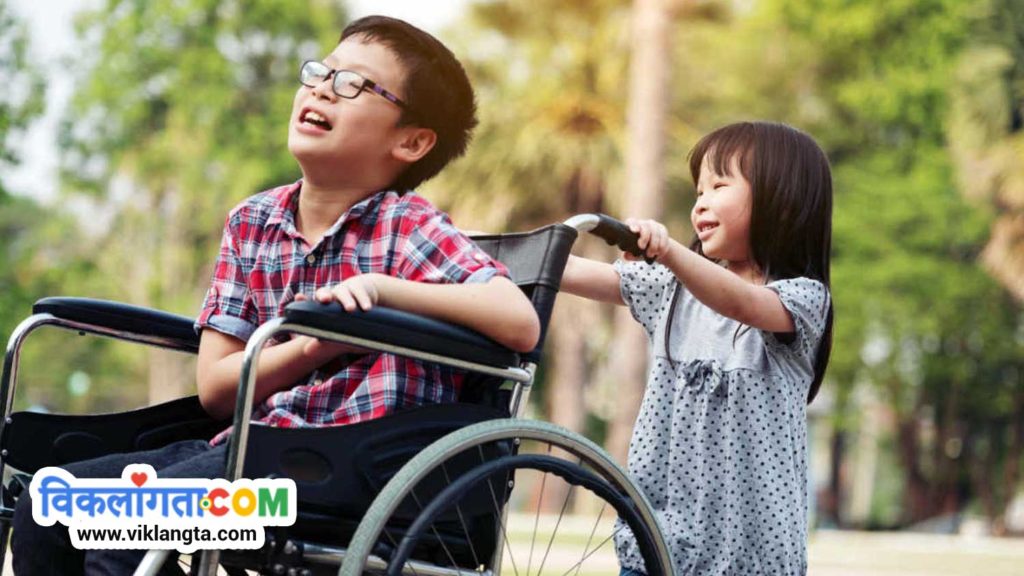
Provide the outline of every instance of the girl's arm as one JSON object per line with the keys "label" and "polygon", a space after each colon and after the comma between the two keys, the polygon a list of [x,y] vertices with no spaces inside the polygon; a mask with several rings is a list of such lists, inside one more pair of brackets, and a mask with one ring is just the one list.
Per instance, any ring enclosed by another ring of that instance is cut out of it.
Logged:
{"label": "girl's arm", "polygon": [[[767,287],[751,284],[734,273],[708,260],[667,236],[664,226],[656,222],[627,220],[627,224],[640,235],[638,244],[647,254],[670,269],[673,273],[699,301],[718,313],[758,329],[778,333],[788,333],[796,331],[790,314],[783,305],[777,293]],[[625,259],[637,259],[625,253]]]}
{"label": "girl's arm", "polygon": [[620,276],[611,264],[591,260],[570,255],[561,279],[561,290],[575,295],[594,300],[621,305],[625,305],[621,295],[620,284]]}

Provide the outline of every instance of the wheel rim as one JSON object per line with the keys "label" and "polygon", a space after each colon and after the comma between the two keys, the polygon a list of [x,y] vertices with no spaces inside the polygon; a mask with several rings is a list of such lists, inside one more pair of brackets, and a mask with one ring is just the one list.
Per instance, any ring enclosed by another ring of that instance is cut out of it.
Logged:
{"label": "wheel rim", "polygon": [[[466,574],[479,571],[518,575],[559,574],[582,576],[589,574],[611,574],[610,567],[617,567],[612,536],[623,532],[626,524],[614,521],[618,514],[603,499],[594,499],[589,488],[572,485],[548,472],[539,474],[540,478],[526,479],[516,469],[515,478],[516,489],[511,494],[511,513],[506,517],[498,516],[498,533],[494,539],[506,550],[499,560],[486,559],[486,551],[473,550],[471,544],[480,528],[460,517],[468,515],[456,507],[455,528],[439,535],[426,531],[426,537],[437,541],[437,554],[419,550],[419,562],[404,566],[405,574]],[[551,424],[531,421],[500,421],[479,424],[456,432],[433,444],[419,456],[426,462],[443,462],[471,450],[481,451],[489,444],[517,439],[519,454],[547,454],[590,471],[632,501],[644,526],[654,525],[654,530],[639,539],[649,547],[647,555],[651,574],[670,573],[667,548],[647,502],[606,454],[589,441]],[[416,508],[423,510],[438,493],[417,495],[417,487],[428,472],[410,469],[423,464],[414,461],[400,471],[384,489],[354,537],[339,574],[360,574],[366,567],[366,553],[375,543],[382,556],[393,559],[404,533],[400,526],[383,530],[382,525],[401,504],[398,500],[412,501]],[[463,532],[468,543],[459,551],[446,549],[445,539],[453,533]],[[492,479],[493,501],[503,501],[504,497]],[[529,514],[522,513],[523,500],[530,502]],[[444,466],[438,466],[442,474],[450,475]],[[600,567],[596,571],[588,569],[591,564]]]}

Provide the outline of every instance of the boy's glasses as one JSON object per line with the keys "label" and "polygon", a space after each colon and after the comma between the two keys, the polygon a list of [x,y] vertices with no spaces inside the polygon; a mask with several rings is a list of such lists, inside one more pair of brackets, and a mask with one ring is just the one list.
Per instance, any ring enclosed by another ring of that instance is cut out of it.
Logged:
{"label": "boy's glasses", "polygon": [[341,98],[352,99],[358,97],[363,90],[367,89],[392,102],[403,109],[407,109],[407,104],[392,93],[386,90],[370,80],[353,71],[347,70],[337,70],[317,61],[306,61],[301,65],[299,77],[301,83],[308,87],[315,87],[333,76],[332,88],[335,94]]}

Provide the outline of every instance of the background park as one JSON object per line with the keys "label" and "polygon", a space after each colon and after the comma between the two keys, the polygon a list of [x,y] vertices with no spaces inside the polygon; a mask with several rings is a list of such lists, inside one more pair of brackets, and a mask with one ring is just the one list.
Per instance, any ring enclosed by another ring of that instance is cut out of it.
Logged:
{"label": "background park", "polygon": [[[300,177],[284,143],[299,61],[323,57],[349,18],[381,12],[422,25],[454,49],[477,87],[480,123],[468,155],[420,190],[466,230],[525,231],[584,211],[662,219],[676,238],[688,239],[693,190],[685,155],[702,133],[733,120],[760,118],[788,122],[814,134],[832,159],[835,187],[832,287],[836,313],[834,350],[822,393],[811,407],[812,505],[811,574],[1024,574],[1024,158],[1024,0],[462,0],[450,2],[345,2],[338,0],[104,0],[48,1],[0,0],[0,334],[7,336],[37,298],[60,294],[119,300],[193,316],[198,312],[227,212],[247,195]],[[564,296],[557,306],[538,389],[532,394],[534,416],[586,433],[623,461],[644,382],[647,343],[628,313]],[[79,412],[115,411],[194,393],[194,364],[185,356],[55,332],[32,339],[26,349],[16,407]],[[599,241],[585,240],[576,253],[612,260],[616,253]],[[49,147],[36,145],[41,124],[50,125]]]}

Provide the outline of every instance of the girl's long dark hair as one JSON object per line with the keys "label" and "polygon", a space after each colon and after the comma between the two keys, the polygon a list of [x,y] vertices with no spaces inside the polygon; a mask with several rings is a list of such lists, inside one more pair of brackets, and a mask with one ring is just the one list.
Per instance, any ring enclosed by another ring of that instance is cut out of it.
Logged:
{"label": "girl's long dark hair", "polygon": [[[825,153],[809,135],[785,124],[764,122],[742,122],[722,127],[703,137],[689,154],[689,166],[694,182],[698,182],[702,162],[711,162],[710,169],[717,174],[729,174],[731,160],[737,157],[741,173],[751,186],[752,206],[750,229],[751,258],[768,281],[807,276],[830,287],[830,266],[832,199],[832,181],[829,163]],[[830,357],[832,345],[833,308],[830,300],[825,330],[814,360],[814,378],[808,394],[808,404],[812,401],[820,388]],[[699,241],[696,236],[690,248],[703,255]]]}

